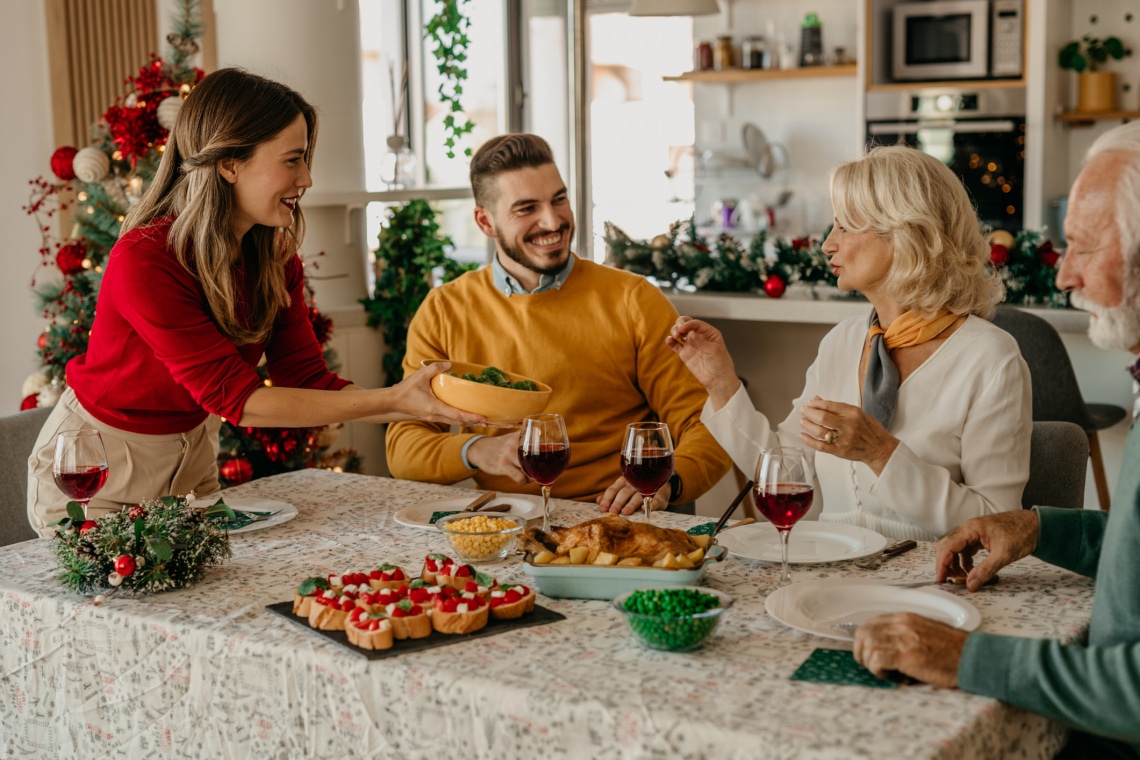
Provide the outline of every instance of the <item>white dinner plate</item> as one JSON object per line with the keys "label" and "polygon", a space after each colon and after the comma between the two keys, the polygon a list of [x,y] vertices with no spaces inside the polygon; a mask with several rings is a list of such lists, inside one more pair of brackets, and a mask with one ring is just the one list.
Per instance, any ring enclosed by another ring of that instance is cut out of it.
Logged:
{"label": "white dinner plate", "polygon": [[[430,522],[433,513],[438,512],[459,511],[473,500],[475,496],[464,496],[423,502],[400,509],[395,513],[394,518],[397,523],[410,527],[436,529]],[[486,513],[492,515],[508,514],[527,520],[542,516],[542,506],[541,497],[523,494],[498,495],[489,505],[506,504],[512,506],[508,512]]]}
{"label": "white dinner plate", "polygon": [[267,519],[249,524],[243,527],[227,531],[231,535],[242,534],[262,530],[282,524],[291,520],[297,516],[298,511],[295,506],[285,502],[252,496],[229,496],[215,493],[197,499],[191,503],[191,507],[205,508],[221,500],[236,511],[274,512]]}
{"label": "white dinner plate", "polygon": [[965,631],[972,631],[980,625],[981,615],[973,605],[959,597],[934,587],[914,589],[894,586],[870,579],[833,579],[797,582],[779,589],[767,596],[765,608],[772,617],[794,629],[830,639],[851,640],[852,632],[835,627],[840,623],[858,624],[878,615],[899,612],[912,612]]}
{"label": "white dinner plate", "polygon": [[[876,532],[862,527],[844,524],[814,521],[802,521],[792,528],[789,539],[789,564],[811,564],[851,560],[875,554],[888,544],[887,538]],[[734,555],[742,558],[772,562],[781,562],[781,541],[777,530],[770,522],[752,524],[728,530],[718,535],[716,541]]]}

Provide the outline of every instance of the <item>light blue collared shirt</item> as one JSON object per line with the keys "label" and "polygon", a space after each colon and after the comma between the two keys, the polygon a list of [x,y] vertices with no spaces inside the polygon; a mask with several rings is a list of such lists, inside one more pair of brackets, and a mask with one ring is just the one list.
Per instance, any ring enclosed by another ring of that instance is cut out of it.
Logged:
{"label": "light blue collared shirt", "polygon": [[508,273],[499,260],[499,255],[497,251],[492,261],[493,282],[497,291],[508,297],[517,294],[535,294],[554,289],[560,289],[563,284],[573,269],[576,257],[571,253],[563,269],[555,275],[540,275],[539,284],[533,291],[526,290],[518,280]]}

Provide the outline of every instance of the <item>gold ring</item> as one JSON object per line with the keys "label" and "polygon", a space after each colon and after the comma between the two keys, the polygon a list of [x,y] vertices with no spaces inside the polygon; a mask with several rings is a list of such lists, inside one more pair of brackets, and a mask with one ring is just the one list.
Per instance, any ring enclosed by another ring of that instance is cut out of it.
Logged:
{"label": "gold ring", "polygon": [[838,431],[834,430],[829,430],[824,437],[824,441],[829,444],[835,444],[839,437]]}

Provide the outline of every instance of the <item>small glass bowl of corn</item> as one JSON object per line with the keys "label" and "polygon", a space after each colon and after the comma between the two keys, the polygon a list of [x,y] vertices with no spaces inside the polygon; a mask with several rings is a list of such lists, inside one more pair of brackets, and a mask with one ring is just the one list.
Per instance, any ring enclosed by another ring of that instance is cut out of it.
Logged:
{"label": "small glass bowl of corn", "polygon": [[479,514],[468,514],[459,513],[441,518],[434,524],[446,535],[452,548],[460,561],[471,564],[495,562],[505,559],[513,548],[517,534],[522,530],[526,523],[524,518],[511,515]]}

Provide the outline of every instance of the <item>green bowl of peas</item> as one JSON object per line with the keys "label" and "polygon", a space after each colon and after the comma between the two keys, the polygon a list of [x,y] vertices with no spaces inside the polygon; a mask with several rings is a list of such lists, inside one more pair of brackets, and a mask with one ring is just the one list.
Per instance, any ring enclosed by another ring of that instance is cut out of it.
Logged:
{"label": "green bowl of peas", "polygon": [[733,599],[722,592],[709,588],[683,586],[679,587],[634,590],[620,596],[613,601],[613,606],[625,616],[634,634],[648,647],[662,651],[685,652],[699,648],[715,630],[724,614],[733,605]]}

